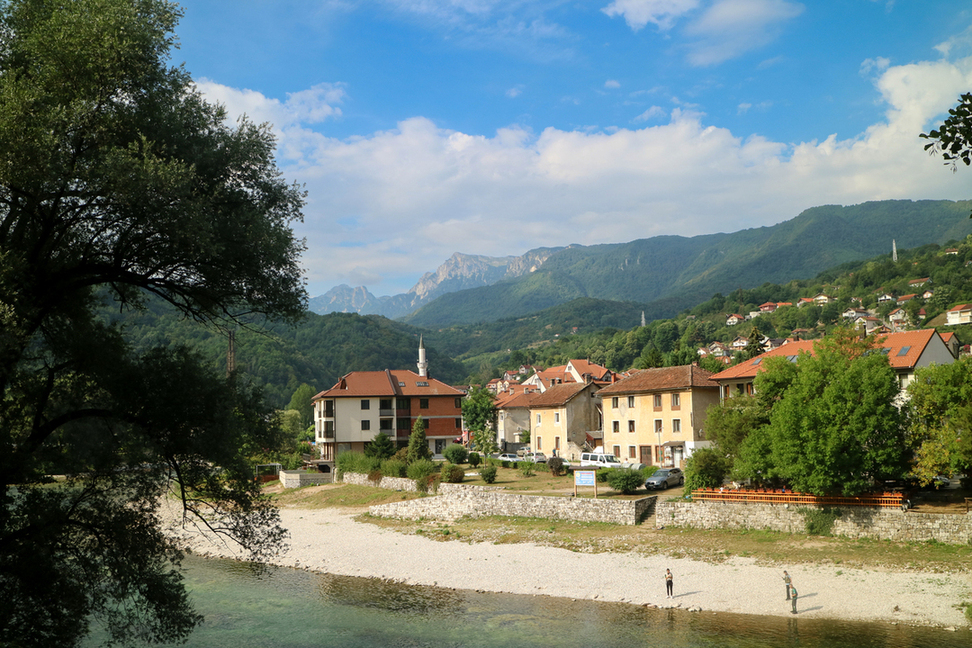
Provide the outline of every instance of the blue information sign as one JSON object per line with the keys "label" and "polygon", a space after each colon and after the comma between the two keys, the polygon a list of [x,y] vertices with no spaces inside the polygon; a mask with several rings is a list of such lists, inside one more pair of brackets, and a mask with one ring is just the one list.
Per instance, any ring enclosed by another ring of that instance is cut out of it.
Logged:
{"label": "blue information sign", "polygon": [[575,486],[595,486],[595,471],[574,471],[575,481]]}

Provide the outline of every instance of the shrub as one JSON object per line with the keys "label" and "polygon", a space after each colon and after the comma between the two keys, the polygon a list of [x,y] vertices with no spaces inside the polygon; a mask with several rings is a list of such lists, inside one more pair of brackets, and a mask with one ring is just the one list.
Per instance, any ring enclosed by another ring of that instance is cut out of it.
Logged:
{"label": "shrub", "polygon": [[438,466],[430,459],[419,459],[409,464],[406,471],[407,477],[414,480],[418,480],[431,475],[437,474],[438,470]]}
{"label": "shrub", "polygon": [[729,467],[725,458],[717,451],[711,448],[702,448],[695,451],[687,462],[685,472],[685,495],[690,494],[693,490],[701,488],[716,488],[721,486]]}
{"label": "shrub", "polygon": [[442,474],[443,479],[448,483],[461,483],[465,476],[465,471],[460,465],[450,464],[443,469]]}
{"label": "shrub", "polygon": [[610,473],[607,478],[611,488],[624,494],[631,494],[638,490],[645,483],[640,470],[622,468],[611,469]]}
{"label": "shrub", "polygon": [[365,447],[364,454],[369,457],[376,457],[379,459],[386,459],[391,457],[395,452],[395,447],[391,437],[379,431]]}
{"label": "shrub", "polygon": [[468,462],[471,467],[475,467],[479,465],[481,459],[480,455],[476,452],[470,452],[468,456]]}
{"label": "shrub", "polygon": [[392,458],[405,464],[409,463],[408,462],[408,447],[403,447],[398,449]]}
{"label": "shrub", "polygon": [[797,511],[804,516],[806,532],[808,535],[831,536],[834,522],[842,515],[839,509],[829,508],[825,507],[820,509],[812,508],[801,508]]}
{"label": "shrub", "polygon": [[528,461],[520,462],[519,461],[518,466],[519,470],[523,477],[530,477],[534,475],[534,470],[535,466],[534,462]]}
{"label": "shrub", "polygon": [[468,452],[465,447],[458,444],[450,444],[443,450],[443,455],[447,460],[453,464],[459,464],[466,463],[468,458]]}
{"label": "shrub", "polygon": [[564,471],[564,463],[561,457],[555,457],[550,458],[547,463],[547,467],[552,475],[557,476],[561,475]]}
{"label": "shrub", "polygon": [[392,477],[404,478],[407,474],[407,464],[403,461],[393,458],[382,461],[380,466],[381,472],[387,476]]}
{"label": "shrub", "polygon": [[380,468],[380,460],[376,458],[368,457],[361,453],[348,451],[339,454],[336,461],[338,474],[351,473],[358,473],[366,475]]}
{"label": "shrub", "polygon": [[479,476],[483,479],[485,483],[490,484],[494,483],[497,475],[497,467],[492,465],[487,465],[479,470]]}
{"label": "shrub", "polygon": [[617,469],[611,468],[601,468],[596,470],[596,481],[599,483],[604,483],[608,482],[610,475]]}
{"label": "shrub", "polygon": [[383,472],[379,469],[374,469],[369,472],[367,476],[368,479],[375,487],[379,486],[381,481],[383,477]]}
{"label": "shrub", "polygon": [[424,494],[431,493],[436,493],[442,476],[438,474],[432,474],[415,480],[416,487],[418,491]]}

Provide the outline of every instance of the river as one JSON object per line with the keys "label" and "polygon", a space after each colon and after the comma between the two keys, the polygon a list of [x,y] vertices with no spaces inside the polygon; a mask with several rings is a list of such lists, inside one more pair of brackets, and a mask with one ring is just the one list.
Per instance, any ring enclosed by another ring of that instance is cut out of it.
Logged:
{"label": "river", "polygon": [[972,633],[967,628],[954,631],[897,625],[685,611],[650,609],[632,605],[534,596],[483,593],[417,586],[274,567],[261,569],[246,562],[190,557],[185,562],[186,580],[196,606],[206,619],[185,645],[200,648],[423,647],[528,647],[587,648],[592,647],[713,648],[948,648],[972,645]]}

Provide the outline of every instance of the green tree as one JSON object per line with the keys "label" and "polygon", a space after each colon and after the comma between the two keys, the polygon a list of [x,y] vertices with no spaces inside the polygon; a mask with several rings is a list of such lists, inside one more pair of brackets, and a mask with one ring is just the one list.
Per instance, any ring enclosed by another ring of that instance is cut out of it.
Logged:
{"label": "green tree", "polygon": [[932,140],[924,148],[933,152],[940,153],[945,161],[954,170],[957,166],[957,162],[961,161],[968,167],[972,161],[972,93],[967,93],[960,96],[957,106],[949,110],[949,116],[939,128],[920,134],[921,138]]}
{"label": "green tree", "polygon": [[306,383],[302,383],[295,391],[286,409],[297,411],[300,415],[301,426],[306,429],[313,424],[313,398],[316,393],[314,389]]}
{"label": "green tree", "polygon": [[[76,646],[95,618],[115,642],[184,640],[198,622],[178,572],[179,548],[164,534],[156,511],[167,494],[174,494],[186,518],[246,548],[257,559],[275,550],[283,535],[275,509],[254,484],[248,455],[279,443],[280,428],[258,392],[235,375],[227,376],[182,347],[132,350],[119,328],[94,315],[102,302],[124,315],[145,307],[148,294],[175,307],[186,319],[231,328],[251,326],[257,315],[293,323],[305,310],[298,258],[303,248],[290,230],[303,205],[302,191],[283,182],[273,162],[274,144],[270,129],[244,120],[228,127],[224,110],[203,101],[184,68],[168,66],[179,10],[163,0],[9,0],[0,4],[0,433],[0,645]],[[66,482],[50,485],[51,474],[67,475]]]}
{"label": "green tree", "polygon": [[914,380],[908,386],[909,399],[904,409],[908,422],[908,445],[913,453],[911,472],[921,482],[927,484],[938,474],[967,473],[972,469],[972,410],[969,406],[972,401],[972,359],[964,357],[953,363],[931,366],[918,369]]}
{"label": "green tree", "polygon": [[473,387],[462,401],[461,406],[463,418],[467,429],[475,432],[490,429],[495,431],[497,413],[494,394],[488,389],[483,387]]}
{"label": "green tree", "polygon": [[426,427],[424,421],[420,415],[413,425],[408,444],[406,457],[409,464],[423,459],[430,460],[433,456],[428,444],[426,433]]}
{"label": "green tree", "polygon": [[371,442],[364,448],[364,454],[369,457],[375,457],[379,459],[387,459],[392,457],[396,451],[395,444],[388,435],[379,431],[373,438]]}
{"label": "green tree", "polygon": [[754,326],[748,337],[747,344],[743,352],[743,359],[751,359],[763,353],[762,341],[763,336],[755,326]]}
{"label": "green tree", "polygon": [[745,439],[743,453],[750,467],[757,469],[756,479],[779,479],[800,491],[821,495],[838,494],[852,496],[872,489],[876,481],[900,477],[904,469],[904,439],[900,414],[894,403],[899,392],[896,375],[883,354],[870,351],[871,340],[859,341],[851,330],[842,329],[815,345],[815,355],[801,354],[791,382],[773,405],[768,425],[756,429]]}

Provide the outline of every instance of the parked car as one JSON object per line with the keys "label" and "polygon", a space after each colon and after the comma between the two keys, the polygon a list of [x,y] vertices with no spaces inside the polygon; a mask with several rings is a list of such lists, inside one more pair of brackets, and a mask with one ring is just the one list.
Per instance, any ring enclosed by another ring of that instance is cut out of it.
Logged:
{"label": "parked car", "polygon": [[497,459],[500,461],[515,462],[520,461],[523,459],[512,453],[502,453],[497,456]]}
{"label": "parked car", "polygon": [[670,488],[676,486],[680,486],[684,484],[684,474],[679,468],[664,468],[658,470],[646,480],[645,485],[646,489],[651,490],[658,490]]}
{"label": "parked car", "polygon": [[580,463],[581,467],[598,467],[607,468],[605,467],[621,468],[623,463],[613,454],[585,452],[581,454],[581,459]]}
{"label": "parked car", "polygon": [[524,461],[530,461],[536,463],[546,463],[547,459],[545,455],[541,452],[534,453],[526,453],[521,460]]}

